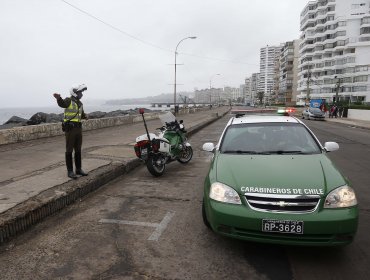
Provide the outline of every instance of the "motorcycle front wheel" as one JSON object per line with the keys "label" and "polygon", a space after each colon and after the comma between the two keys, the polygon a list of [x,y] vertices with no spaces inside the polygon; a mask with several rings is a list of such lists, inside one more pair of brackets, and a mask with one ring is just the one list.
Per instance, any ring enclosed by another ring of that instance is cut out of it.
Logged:
{"label": "motorcycle front wheel", "polygon": [[179,158],[178,156],[177,161],[183,164],[185,164],[189,162],[192,158],[193,154],[193,151],[191,146],[186,146],[180,151]]}
{"label": "motorcycle front wheel", "polygon": [[150,173],[154,176],[158,177],[162,175],[164,175],[163,174],[165,170],[165,166],[164,159],[160,156],[153,155],[149,155],[148,159],[146,163],[147,168]]}

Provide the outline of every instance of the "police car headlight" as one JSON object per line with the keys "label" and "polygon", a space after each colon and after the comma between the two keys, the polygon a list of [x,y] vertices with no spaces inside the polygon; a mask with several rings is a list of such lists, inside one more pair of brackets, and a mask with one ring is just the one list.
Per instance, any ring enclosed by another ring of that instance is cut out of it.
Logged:
{"label": "police car headlight", "polygon": [[350,187],[346,185],[341,187],[340,187],[330,192],[327,196],[325,201],[324,208],[340,208],[349,207],[357,205],[357,201],[356,196],[354,190]]}
{"label": "police car headlight", "polygon": [[210,198],[214,200],[226,203],[235,204],[241,204],[241,201],[239,196],[237,192],[232,188],[224,184],[217,182],[216,182],[211,185],[210,192]]}

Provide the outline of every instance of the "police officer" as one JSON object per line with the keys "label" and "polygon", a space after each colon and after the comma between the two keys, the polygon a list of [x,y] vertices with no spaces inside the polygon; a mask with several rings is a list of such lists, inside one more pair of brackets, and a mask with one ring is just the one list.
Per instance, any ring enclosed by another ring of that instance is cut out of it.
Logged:
{"label": "police officer", "polygon": [[[52,94],[56,99],[59,107],[65,108],[64,112],[63,129],[65,133],[66,145],[65,159],[67,168],[67,174],[69,178],[75,179],[78,177],[75,175],[87,176],[88,174],[84,172],[81,168],[81,157],[82,135],[82,126],[81,119],[86,119],[81,100],[83,93],[87,88],[85,84],[80,84],[82,85],[73,86],[70,90],[71,97],[68,97],[64,99],[57,93]],[[72,154],[73,150],[75,151],[74,155],[76,170],[76,175],[73,171],[73,163]]]}

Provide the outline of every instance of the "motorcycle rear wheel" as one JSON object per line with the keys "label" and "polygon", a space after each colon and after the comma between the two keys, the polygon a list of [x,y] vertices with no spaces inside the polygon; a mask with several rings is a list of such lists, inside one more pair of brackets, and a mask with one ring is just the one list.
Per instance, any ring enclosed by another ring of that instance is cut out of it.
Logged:
{"label": "motorcycle rear wheel", "polygon": [[180,151],[179,158],[178,156],[177,161],[183,164],[185,164],[189,162],[192,158],[193,154],[193,151],[191,146],[186,146]]}
{"label": "motorcycle rear wheel", "polygon": [[157,177],[162,176],[165,170],[165,165],[163,159],[160,157],[162,156],[149,155],[146,165],[148,170],[153,176]]}

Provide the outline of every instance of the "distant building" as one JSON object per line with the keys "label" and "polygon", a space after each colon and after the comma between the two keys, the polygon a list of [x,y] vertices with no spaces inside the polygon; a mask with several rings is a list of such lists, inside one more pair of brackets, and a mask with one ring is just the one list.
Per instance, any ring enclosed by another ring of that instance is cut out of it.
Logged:
{"label": "distant building", "polygon": [[241,97],[240,93],[240,89],[239,88],[229,87],[224,87],[224,93],[223,95],[225,99],[231,101],[238,102],[239,98]]}
{"label": "distant building", "polygon": [[370,2],[362,0],[319,0],[308,2],[301,13],[301,20],[300,25],[302,42],[299,47],[298,102],[303,105],[307,98],[322,98],[330,102],[334,101],[338,90],[338,99],[346,102],[363,101],[370,102],[370,86],[369,82],[370,56]]}
{"label": "distant building", "polygon": [[298,64],[299,46],[300,40],[294,40],[285,43],[282,47],[280,53],[279,76],[279,89],[277,99],[277,103],[284,103],[290,105],[295,105],[297,100],[298,72]]}
{"label": "distant building", "polygon": [[251,77],[251,96],[252,104],[257,104],[258,102],[258,93],[260,81],[260,73],[253,73]]}
{"label": "distant building", "polygon": [[276,89],[278,85],[278,66],[281,46],[267,46],[260,49],[260,79],[258,89],[258,91],[264,93],[265,102],[270,103],[272,98],[277,95]]}
{"label": "distant building", "polygon": [[239,88],[239,98],[238,98],[240,103],[245,103],[245,99],[246,89],[245,84],[241,84]]}
{"label": "distant building", "polygon": [[[227,87],[223,88],[209,88],[198,90],[197,88],[194,92],[194,100],[196,103],[213,104],[228,104],[233,100],[233,96],[237,96],[235,92],[235,88]],[[239,95],[239,89],[237,88],[236,90]]]}
{"label": "distant building", "polygon": [[211,102],[212,101],[212,97],[211,92],[209,88],[207,88],[205,89],[198,90],[197,88],[194,92],[194,101],[197,103],[209,103],[211,98]]}
{"label": "distant building", "polygon": [[244,103],[249,104],[247,103],[251,104],[253,99],[252,100],[252,96],[251,85],[252,77],[248,77],[245,79],[244,94]]}

